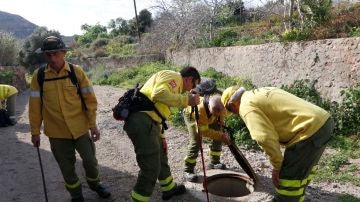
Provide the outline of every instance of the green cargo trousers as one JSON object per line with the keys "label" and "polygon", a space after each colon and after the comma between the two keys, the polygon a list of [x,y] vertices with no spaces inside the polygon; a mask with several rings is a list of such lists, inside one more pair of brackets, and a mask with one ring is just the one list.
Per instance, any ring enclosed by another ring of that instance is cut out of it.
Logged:
{"label": "green cargo trousers", "polygon": [[82,195],[81,183],[75,171],[75,164],[76,160],[75,151],[77,151],[82,159],[83,166],[85,170],[88,185],[92,188],[96,188],[99,183],[99,174],[97,166],[98,164],[95,154],[95,146],[89,136],[89,132],[76,139],[69,139],[53,138],[49,138],[50,143],[52,152],[59,166],[64,179],[65,186],[71,195],[72,199],[78,197]]}
{"label": "green cargo trousers", "polygon": [[305,200],[305,190],[307,186],[310,182],[314,175],[316,170],[316,165],[325,149],[326,143],[330,140],[334,126],[334,122],[332,118],[329,118],[325,124],[311,137],[303,141],[299,142],[285,150],[283,162],[281,167],[279,176],[280,180],[280,187],[276,189],[276,201],[285,202],[301,202]]}
{"label": "green cargo trousers", "polygon": [[[194,173],[194,171],[196,164],[196,160],[198,156],[199,152],[199,140],[197,136],[197,132],[196,121],[191,118],[188,114],[183,111],[183,115],[186,126],[190,135],[186,158],[184,158],[185,162],[185,166],[184,170],[185,172]],[[222,142],[218,140],[212,140],[210,147],[210,159],[212,164],[219,164],[220,162],[220,157],[222,149]],[[210,125],[209,124],[209,128],[216,130],[220,130],[220,127],[218,123],[214,123]]]}
{"label": "green cargo trousers", "polygon": [[124,129],[131,140],[133,144],[136,155],[136,159],[140,169],[136,183],[132,193],[131,192],[132,201],[148,201],[153,191],[155,184],[158,178],[162,192],[172,190],[176,185],[172,178],[170,168],[168,164],[168,160],[167,155],[162,148],[161,128],[160,124],[155,122],[144,112],[134,112],[125,120]]}

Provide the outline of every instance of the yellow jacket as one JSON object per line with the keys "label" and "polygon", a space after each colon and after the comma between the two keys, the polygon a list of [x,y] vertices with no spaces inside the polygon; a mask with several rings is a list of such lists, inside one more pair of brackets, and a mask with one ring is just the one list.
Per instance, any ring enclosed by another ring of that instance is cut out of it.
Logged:
{"label": "yellow jacket", "polygon": [[[223,132],[219,130],[215,130],[209,127],[209,125],[216,123],[218,121],[218,117],[211,115],[209,118],[207,114],[204,103],[204,98],[200,96],[200,102],[198,106],[199,115],[198,126],[201,136],[202,136],[217,140],[221,140],[221,139]],[[193,122],[194,126],[196,121],[195,115],[195,112],[191,113],[191,105],[184,110],[185,114],[185,115],[189,116],[194,123]],[[224,123],[225,112],[219,117],[221,123]]]}
{"label": "yellow jacket", "polygon": [[0,84],[0,101],[4,100],[13,95],[17,93],[19,91],[13,86],[2,84]]}
{"label": "yellow jacket", "polygon": [[[40,88],[37,79],[37,75],[38,69],[34,72],[30,87],[31,91],[29,102],[29,116],[31,131],[31,135],[39,135],[42,122],[44,122],[44,133],[48,136],[54,138],[76,139],[87,132],[88,132],[89,128],[96,126],[96,119],[97,101],[92,86],[91,82],[87,77],[81,67],[74,65],[74,70],[76,75],[87,107],[87,111],[83,108],[80,97],[77,93],[77,88],[74,86],[69,78],[51,81],[45,81],[43,85],[43,104],[41,103]],[[65,63],[63,69],[58,73],[47,66],[44,73],[46,79],[60,77],[68,75],[70,70],[68,63]]]}
{"label": "yellow jacket", "polygon": [[270,161],[274,168],[279,170],[281,166],[283,158],[280,149],[280,145],[284,145],[285,147],[289,147],[300,141],[304,140],[310,137],[320,129],[330,116],[330,114],[321,108],[311,103],[297,97],[283,90],[270,87],[266,87],[244,92],[243,97],[242,95],[239,111],[240,116],[241,116],[250,132],[251,136],[262,148],[269,157]]}
{"label": "yellow jacket", "polygon": [[[163,70],[156,73],[144,84],[140,91],[142,93],[148,97],[151,101],[155,103],[155,106],[163,117],[166,119],[168,119],[171,113],[169,106],[170,107],[182,107],[184,108],[188,106],[188,95],[182,95],[183,89],[183,81],[180,73],[169,70]],[[155,121],[161,124],[161,118],[153,111],[144,111]]]}

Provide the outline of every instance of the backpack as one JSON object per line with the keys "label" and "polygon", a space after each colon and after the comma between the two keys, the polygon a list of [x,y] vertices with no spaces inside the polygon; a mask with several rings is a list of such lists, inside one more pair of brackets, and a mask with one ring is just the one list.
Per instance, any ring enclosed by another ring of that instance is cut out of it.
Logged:
{"label": "backpack", "polygon": [[74,70],[74,65],[70,63],[68,63],[69,65],[70,71],[68,75],[66,76],[58,77],[49,79],[45,79],[45,71],[46,65],[43,66],[39,68],[37,75],[37,80],[40,87],[40,94],[41,100],[42,102],[43,94],[43,86],[44,82],[52,81],[57,80],[69,78],[74,86],[76,86],[77,90],[77,93],[80,97],[83,107],[84,105],[85,112],[87,109],[87,107],[82,94],[81,91],[79,83]]}
{"label": "backpack", "polygon": [[6,109],[0,109],[0,127],[6,127],[12,125],[13,125],[13,124],[9,117],[8,113]]}
{"label": "backpack", "polygon": [[140,88],[138,83],[134,88],[127,90],[119,99],[117,104],[112,109],[113,113],[113,117],[117,120],[124,121],[129,117],[130,113],[134,112],[143,111],[155,111],[158,116],[162,119],[161,123],[163,127],[163,131],[168,129],[168,127],[166,123],[166,119],[163,117],[155,106],[155,105],[147,96],[140,92],[141,86]]}

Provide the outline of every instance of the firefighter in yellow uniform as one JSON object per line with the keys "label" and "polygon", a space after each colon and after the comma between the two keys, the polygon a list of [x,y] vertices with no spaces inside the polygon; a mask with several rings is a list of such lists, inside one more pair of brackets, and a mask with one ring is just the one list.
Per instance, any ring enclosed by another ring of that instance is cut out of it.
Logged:
{"label": "firefighter in yellow uniform", "polygon": [[199,94],[194,94],[184,95],[181,93],[192,90],[196,84],[200,82],[200,76],[197,70],[192,67],[185,67],[179,72],[164,70],[154,74],[144,85],[140,91],[153,102],[160,115],[153,111],[143,111],[130,113],[128,118],[125,120],[124,129],[131,140],[133,144],[136,155],[136,159],[140,168],[137,181],[131,193],[131,201],[139,201],[144,202],[148,201],[153,191],[156,182],[158,179],[162,192],[162,200],[169,200],[171,197],[185,193],[186,189],[184,185],[180,185],[175,183],[168,164],[166,139],[162,133],[161,123],[162,121],[161,115],[164,119],[168,119],[170,115],[170,107],[181,107],[194,106],[199,103]]}
{"label": "firefighter in yellow uniform", "polygon": [[[260,146],[268,156],[273,167],[272,176],[273,183],[276,188],[276,193],[275,200],[283,202],[301,201],[305,201],[305,189],[314,175],[315,167],[321,156],[327,143],[331,137],[334,125],[333,120],[328,112],[319,107],[285,91],[274,87],[265,87],[249,91],[247,91],[243,88],[233,87],[229,87],[224,92],[222,96],[222,101],[227,110],[233,113],[240,115],[249,130],[251,136]],[[286,148],[283,156],[280,149],[281,144]]]}
{"label": "firefighter in yellow uniform", "polygon": [[[110,193],[104,186],[100,184],[99,172],[97,166],[97,160],[95,154],[95,146],[93,141],[97,141],[101,136],[96,124],[96,120],[97,100],[94,93],[91,82],[87,77],[82,68],[76,65],[72,65],[73,69],[77,78],[79,87],[81,92],[78,92],[76,87],[69,76],[71,69],[69,64],[64,59],[67,48],[61,39],[54,36],[45,38],[41,49],[45,56],[48,62],[44,70],[44,81],[42,91],[38,81],[38,69],[34,72],[30,87],[31,91],[29,102],[29,116],[32,138],[32,142],[37,148],[40,144],[40,127],[44,122],[44,134],[49,137],[52,152],[59,166],[63,176],[66,189],[70,192],[72,202],[84,201],[80,180],[75,172],[76,150],[79,154],[83,161],[83,166],[85,170],[87,183],[92,190],[98,193],[101,198],[106,198],[110,197]],[[82,103],[79,93],[82,94],[84,103]],[[89,129],[91,133],[90,138]]]}
{"label": "firefighter in yellow uniform", "polygon": [[230,145],[230,137],[220,129],[224,125],[225,109],[221,101],[221,96],[217,94],[209,96],[207,95],[200,98],[200,103],[198,106],[199,119],[197,124],[196,120],[196,116],[194,111],[192,107],[188,107],[183,110],[183,116],[189,133],[191,137],[188,145],[188,149],[186,157],[184,159],[185,162],[184,177],[187,181],[193,182],[197,180],[197,176],[195,172],[196,160],[198,156],[199,150],[199,145],[202,137],[207,137],[213,140],[210,147],[210,154],[211,160],[207,167],[210,169],[225,169],[226,165],[220,162],[220,158],[222,147],[222,142]]}
{"label": "firefighter in yellow uniform", "polygon": [[15,87],[10,85],[0,84],[0,97],[1,107],[6,106],[5,109],[6,109],[10,119],[12,125],[15,125],[17,121],[16,120],[16,98],[18,91]]}

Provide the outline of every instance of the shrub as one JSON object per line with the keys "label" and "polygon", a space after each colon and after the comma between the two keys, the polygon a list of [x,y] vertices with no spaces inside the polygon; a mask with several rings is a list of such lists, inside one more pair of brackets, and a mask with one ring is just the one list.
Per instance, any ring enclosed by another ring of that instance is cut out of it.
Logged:
{"label": "shrub", "polygon": [[247,79],[243,79],[239,77],[232,77],[217,71],[213,68],[208,68],[207,70],[201,73],[202,75],[202,76],[214,79],[214,80],[216,83],[218,88],[220,88],[225,89],[226,87],[233,86],[243,86],[247,89],[251,89],[255,88],[255,84],[254,86],[251,81]]}
{"label": "shrub", "polygon": [[290,85],[282,85],[281,88],[288,92],[293,94],[310,102],[321,107],[326,110],[330,110],[330,101],[321,97],[320,93],[316,90],[315,86],[316,82],[315,81],[305,80],[296,80]]}
{"label": "shrub", "polygon": [[360,134],[360,83],[358,83],[345,90],[341,91],[343,98],[342,102],[340,104],[336,104],[333,108],[332,112],[335,120],[335,133],[338,135],[344,135],[346,136],[355,135],[359,136]]}
{"label": "shrub", "polygon": [[109,39],[104,38],[100,38],[98,39],[97,39],[93,42],[91,46],[93,50],[95,50],[101,48],[105,46],[109,43]]}
{"label": "shrub", "polygon": [[111,55],[115,55],[126,56],[135,55],[137,52],[137,44],[133,44],[133,40],[131,37],[121,36],[110,41],[105,48],[107,52]]}
{"label": "shrub", "polygon": [[309,38],[311,33],[307,30],[303,30],[297,29],[296,28],[291,30],[283,32],[281,36],[282,36],[282,38],[281,40],[285,42],[294,41],[300,41],[305,40]]}
{"label": "shrub", "polygon": [[94,54],[95,59],[96,58],[101,57],[107,57],[108,55],[104,49],[100,48],[101,49],[97,49]]}
{"label": "shrub", "polygon": [[109,85],[120,86],[124,88],[132,87],[137,83],[143,84],[149,79],[151,75],[161,70],[171,69],[175,70],[175,67],[171,65],[158,62],[154,63],[148,63],[139,65],[132,67],[126,68],[116,72],[112,72],[108,71],[104,66],[103,68],[98,70],[98,71],[102,71],[107,72],[103,74],[106,76],[101,76],[101,72],[93,75],[100,75],[97,77],[91,77],[94,82],[98,84],[104,84]]}
{"label": "shrub", "polygon": [[360,27],[353,27],[350,34],[352,37],[360,37]]}
{"label": "shrub", "polygon": [[7,70],[9,71],[5,71],[1,72],[0,77],[0,83],[5,84],[13,85],[12,84],[12,79],[14,75],[14,71],[13,71]]}
{"label": "shrub", "polygon": [[18,51],[16,42],[15,38],[12,34],[3,32],[0,32],[0,65],[14,65],[16,60],[16,56]]}
{"label": "shrub", "polygon": [[233,45],[236,41],[238,36],[239,35],[235,32],[231,30],[228,29],[221,31],[218,36],[211,40],[209,43],[210,46],[220,47],[224,47]]}

